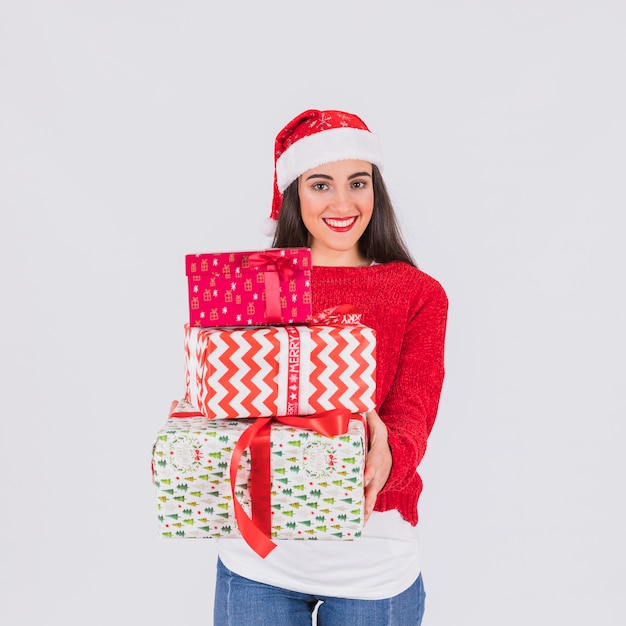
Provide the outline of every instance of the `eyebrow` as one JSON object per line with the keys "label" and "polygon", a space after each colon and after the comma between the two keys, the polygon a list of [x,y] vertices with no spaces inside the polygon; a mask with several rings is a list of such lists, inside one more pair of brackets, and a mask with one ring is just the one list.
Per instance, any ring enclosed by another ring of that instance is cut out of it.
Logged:
{"label": "eyebrow", "polygon": [[[314,173],[306,178],[305,180],[309,180],[315,178],[319,178],[327,180],[333,180],[332,176],[327,175],[319,173]],[[355,178],[360,177],[366,176],[371,178],[371,174],[367,172],[363,171],[364,172],[357,172],[352,174],[348,176],[348,180],[351,180]]]}

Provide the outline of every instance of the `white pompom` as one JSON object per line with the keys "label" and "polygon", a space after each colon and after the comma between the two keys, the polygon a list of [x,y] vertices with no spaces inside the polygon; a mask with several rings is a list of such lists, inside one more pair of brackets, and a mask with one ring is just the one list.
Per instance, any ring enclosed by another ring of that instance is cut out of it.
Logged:
{"label": "white pompom", "polygon": [[261,226],[261,231],[268,237],[273,237],[275,233],[277,225],[277,220],[268,217],[264,221]]}

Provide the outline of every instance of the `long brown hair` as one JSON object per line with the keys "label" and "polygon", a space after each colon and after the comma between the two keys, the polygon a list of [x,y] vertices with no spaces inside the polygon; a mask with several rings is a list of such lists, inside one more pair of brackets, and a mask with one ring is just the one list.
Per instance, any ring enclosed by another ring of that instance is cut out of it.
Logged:
{"label": "long brown hair", "polygon": [[[394,209],[384,181],[378,167],[372,164],[372,181],[374,193],[374,207],[371,220],[358,243],[359,251],[363,257],[381,263],[396,261],[403,261],[416,267],[417,265],[409,251],[401,233]],[[301,217],[300,202],[298,192],[298,180],[296,179],[284,192],[272,246],[281,248],[308,247],[310,235]]]}

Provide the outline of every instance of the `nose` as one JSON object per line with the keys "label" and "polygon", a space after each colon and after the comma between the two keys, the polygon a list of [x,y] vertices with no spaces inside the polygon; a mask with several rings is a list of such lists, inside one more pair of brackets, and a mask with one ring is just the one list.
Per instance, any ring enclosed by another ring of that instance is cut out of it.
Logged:
{"label": "nose", "polygon": [[342,215],[347,214],[353,211],[354,203],[351,197],[349,190],[343,189],[341,188],[336,190],[333,199],[332,207],[334,211],[336,211],[338,215]]}

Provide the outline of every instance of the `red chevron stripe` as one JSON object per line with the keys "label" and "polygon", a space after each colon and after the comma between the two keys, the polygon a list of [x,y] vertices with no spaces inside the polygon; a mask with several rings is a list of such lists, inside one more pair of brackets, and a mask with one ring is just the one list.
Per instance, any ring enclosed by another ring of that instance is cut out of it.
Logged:
{"label": "red chevron stripe", "polygon": [[272,390],[263,406],[267,406],[268,410],[271,415],[275,415],[278,411],[277,405],[278,393],[278,378],[279,356],[282,341],[288,341],[287,333],[279,333],[275,329],[271,334],[266,337],[271,343],[271,349],[267,355],[266,358],[273,366],[263,379],[263,383]]}
{"label": "red chevron stripe", "polygon": [[[369,349],[369,340],[360,329],[334,328],[327,332],[337,341],[337,345],[328,355],[327,359],[338,367],[328,374],[328,364],[322,361],[320,355],[323,349],[327,347],[326,334],[312,333],[313,347],[311,355],[312,366],[311,377],[311,385],[312,391],[308,402],[312,412],[322,411],[340,406],[341,396],[346,393],[348,387],[342,379],[346,369],[347,359],[354,359],[358,369],[353,375],[354,380],[360,387],[351,393],[350,400],[354,405],[350,410],[359,411],[365,411],[371,409],[375,404],[374,391],[363,379],[369,364],[365,355]],[[325,371],[329,377],[333,391],[330,397],[330,407],[325,395],[323,403],[322,396],[328,390],[320,387],[319,376]],[[358,348],[349,348],[345,333],[356,333],[361,336]]]}
{"label": "red chevron stripe", "polygon": [[242,360],[245,366],[241,381],[242,387],[247,391],[246,396],[241,403],[245,410],[245,415],[254,415],[256,410],[253,403],[258,396],[261,390],[254,382],[253,379],[257,369],[257,365],[253,360],[253,356],[262,350],[262,345],[258,340],[258,336],[257,332],[250,332],[245,335],[246,343],[249,345],[246,351],[242,356]]}
{"label": "red chevron stripe", "polygon": [[309,383],[311,391],[309,396],[308,403],[311,408],[311,412],[315,413],[324,410],[321,405],[320,401],[320,397],[325,390],[320,384],[319,379],[320,374],[326,366],[321,360],[320,354],[328,343],[312,328],[309,330],[313,346],[311,350],[310,361],[311,361],[310,378]]}
{"label": "red chevron stripe", "polygon": [[236,413],[231,404],[240,391],[231,384],[231,380],[233,376],[237,371],[237,366],[232,359],[233,355],[239,350],[239,345],[232,339],[233,335],[227,331],[219,333],[219,340],[225,344],[226,348],[220,357],[220,363],[227,369],[223,374],[219,374],[215,371],[207,371],[206,386],[207,392],[211,395],[211,389],[213,385],[222,387],[226,392],[224,396],[218,403],[219,408],[226,415],[235,417],[239,417]]}
{"label": "red chevron stripe", "polygon": [[[215,368],[215,353],[210,363],[208,358],[209,352],[215,346],[198,346],[197,357],[200,364],[199,371],[204,374],[197,374],[196,379],[199,401],[210,419],[229,417],[258,417],[276,414],[276,400],[278,393],[278,380],[277,373],[280,342],[276,332],[265,332],[264,339],[259,335],[260,329],[233,332],[225,331],[219,333],[219,338],[213,333],[209,343],[213,344],[216,338],[220,342],[219,373]],[[263,350],[267,351],[264,360],[269,366],[261,381],[254,382],[253,377],[260,375],[259,366],[252,358]],[[254,406],[254,402],[262,391],[267,397],[263,404],[264,410]],[[236,374],[240,377],[240,382],[233,383]],[[270,345],[269,351],[262,343]],[[260,384],[268,388],[261,389]],[[216,396],[222,397],[218,402]],[[246,341],[241,341],[242,336]]]}
{"label": "red chevron stripe", "polygon": [[[277,395],[277,378],[279,342],[275,328],[267,330],[260,330],[247,332],[245,337],[249,347],[243,355],[242,359],[246,366],[245,373],[242,378],[242,386],[246,394],[241,403],[245,410],[245,416],[257,417],[264,416],[272,416],[275,412],[275,399]],[[270,370],[263,378],[263,384],[273,390],[263,404],[264,410],[260,410],[255,404],[263,390],[253,380],[259,373],[259,367],[253,358],[263,351],[267,343],[272,343],[272,350],[265,356],[264,360],[268,365]]]}
{"label": "red chevron stripe", "polygon": [[204,371],[206,376],[207,367],[205,362],[206,356],[206,350],[202,348],[205,344],[199,336],[195,351],[196,367],[195,377],[196,383],[197,397],[196,402],[191,402],[196,405],[209,417],[211,417],[209,409],[206,405],[206,388],[202,372]]}
{"label": "red chevron stripe", "polygon": [[[368,410],[375,405],[375,387],[368,389],[369,385],[365,382],[365,374],[370,365],[369,356],[364,356],[370,352],[370,338],[374,331],[363,331],[362,338],[357,349],[351,354],[358,366],[355,372],[355,379],[359,384],[359,388],[355,400],[356,407],[355,411],[359,412]],[[375,360],[375,346],[370,353]],[[375,382],[375,366],[372,377]]]}
{"label": "red chevron stripe", "polygon": [[351,355],[347,353],[348,345],[344,335],[347,329],[337,328],[332,328],[330,334],[338,343],[329,354],[329,360],[337,366],[331,373],[329,379],[332,384],[333,392],[330,397],[330,406],[325,409],[336,408],[341,408],[341,396],[346,393],[347,387],[341,377],[346,368],[346,358],[350,358]]}

